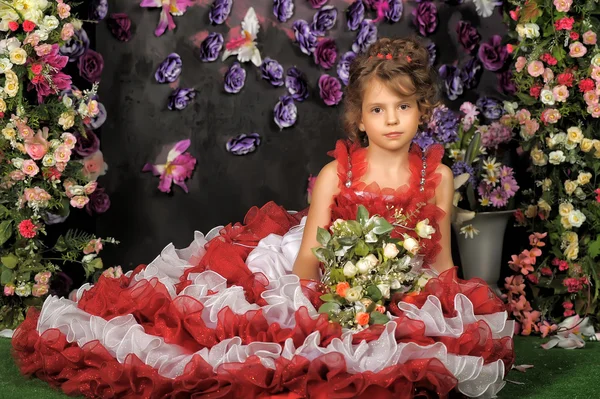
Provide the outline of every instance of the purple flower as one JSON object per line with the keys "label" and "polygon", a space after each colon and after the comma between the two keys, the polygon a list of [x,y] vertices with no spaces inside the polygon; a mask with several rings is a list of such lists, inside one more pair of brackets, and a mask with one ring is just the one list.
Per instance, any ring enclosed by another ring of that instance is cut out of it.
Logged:
{"label": "purple flower", "polygon": [[55,295],[61,297],[68,297],[71,290],[73,284],[73,280],[64,272],[60,271],[60,272],[55,273],[51,281],[49,291],[49,295]]}
{"label": "purple flower", "polygon": [[319,65],[325,69],[331,68],[334,64],[337,58],[337,47],[335,42],[332,38],[329,38],[319,41],[313,54],[315,63]]}
{"label": "purple flower", "polygon": [[86,129],[85,134],[85,138],[81,133],[76,130],[74,134],[77,140],[75,145],[74,150],[77,154],[83,158],[87,157],[97,152],[99,149],[100,142],[97,136],[93,131]]}
{"label": "purple flower", "polygon": [[80,30],[75,30],[74,35],[64,44],[60,47],[59,51],[61,55],[69,57],[69,62],[73,62],[77,60],[89,49],[90,43],[87,33],[84,29],[78,29]]}
{"label": "purple flower", "polygon": [[498,100],[485,96],[479,98],[476,102],[476,106],[480,109],[485,117],[489,120],[497,120],[502,116],[504,112],[502,104]]}
{"label": "purple flower", "polygon": [[284,70],[281,64],[275,60],[268,57],[266,57],[261,65],[261,72],[262,78],[270,82],[274,86],[278,87],[284,85]]}
{"label": "purple flower", "polygon": [[92,211],[99,214],[106,212],[110,207],[111,203],[110,199],[108,195],[105,191],[105,188],[98,186],[94,192],[89,196],[90,201],[86,204],[85,208],[88,214],[92,215]]}
{"label": "purple flower", "polygon": [[285,85],[293,99],[300,102],[304,101],[309,95],[308,87],[305,74],[295,67],[292,67],[288,69],[285,80]]}
{"label": "purple flower", "polygon": [[241,134],[236,137],[229,140],[226,144],[226,150],[231,153],[235,155],[244,155],[255,151],[260,144],[261,143],[261,139],[258,133],[252,133],[247,135],[245,134]]}
{"label": "purple flower", "polygon": [[353,31],[359,28],[364,19],[365,11],[364,3],[360,0],[356,0],[349,6],[346,12],[347,18],[347,25],[349,29]]}
{"label": "purple flower", "polygon": [[280,130],[291,126],[295,124],[297,120],[297,108],[293,101],[292,96],[286,95],[280,97],[277,103],[274,108],[274,119],[275,123],[279,126]]}
{"label": "purple flower", "polygon": [[94,83],[100,80],[101,74],[103,70],[104,64],[102,55],[93,50],[89,49],[79,58],[78,67],[80,75],[89,82]]}
{"label": "purple flower", "polygon": [[462,46],[467,52],[472,53],[476,49],[480,42],[481,37],[477,30],[470,22],[462,20],[458,22],[456,29],[459,41]]}
{"label": "purple flower", "polygon": [[195,89],[189,88],[176,88],[171,94],[169,98],[168,107],[169,110],[182,110],[186,108],[190,102],[194,99],[196,94]]}
{"label": "purple flower", "polygon": [[102,126],[106,120],[107,116],[107,113],[105,107],[102,103],[98,103],[99,113],[94,117],[92,117],[87,125],[88,126],[92,129],[95,130]]}
{"label": "purple flower", "polygon": [[413,142],[417,144],[421,149],[425,150],[431,145],[437,143],[437,142],[433,137],[432,133],[429,129],[425,129],[423,130],[419,130],[413,139]]}
{"label": "purple flower", "polygon": [[340,81],[336,78],[325,74],[319,78],[318,84],[320,92],[320,95],[324,102],[329,106],[337,105],[341,101],[343,93]]}
{"label": "purple flower", "polygon": [[509,95],[513,95],[517,89],[514,81],[513,76],[512,70],[508,69],[505,71],[497,74],[498,78],[499,88],[502,92]]}
{"label": "purple flower", "polygon": [[352,51],[348,51],[342,55],[338,64],[337,68],[337,72],[338,76],[344,85],[348,86],[349,78],[349,72],[351,63],[353,62],[357,55]]}
{"label": "purple flower", "polygon": [[317,9],[322,7],[327,1],[328,0],[308,0],[312,7],[312,8]]}
{"label": "purple flower", "polygon": [[452,65],[445,64],[440,67],[439,72],[440,76],[444,82],[444,86],[447,96],[451,100],[456,100],[463,92],[463,83],[460,76],[460,70]]}
{"label": "purple flower", "polygon": [[313,21],[311,27],[313,33],[317,36],[324,36],[327,30],[329,30],[333,28],[336,22],[337,16],[337,9],[330,5],[328,5],[317,11],[313,17]]}
{"label": "purple flower", "polygon": [[355,40],[352,46],[352,51],[358,54],[365,52],[377,39],[377,28],[375,24],[371,23],[373,21],[367,20],[363,20],[360,25],[359,31]]}
{"label": "purple flower", "polygon": [[238,62],[234,62],[231,66],[226,73],[224,77],[224,88],[226,92],[231,93],[239,93],[244,86],[246,77],[246,72],[244,68]]}
{"label": "purple flower", "polygon": [[478,55],[485,68],[491,71],[498,71],[503,67],[508,57],[508,52],[506,46],[502,44],[502,37],[499,35],[493,35],[491,39],[487,43],[483,43],[479,48]]}
{"label": "purple flower", "polygon": [[109,29],[115,38],[116,38],[120,41],[125,42],[130,41],[132,34],[131,28],[132,24],[131,20],[127,14],[123,13],[112,13],[107,20],[107,24]]}
{"label": "purple flower", "polygon": [[98,21],[103,20],[106,16],[108,12],[108,5],[107,0],[91,0],[89,7],[89,16],[90,20]]}
{"label": "purple flower", "polygon": [[400,20],[403,13],[403,1],[401,0],[388,0],[389,6],[387,10],[385,12],[385,16],[389,21],[393,22],[397,22]]}
{"label": "purple flower", "polygon": [[481,63],[476,57],[472,57],[463,67],[460,74],[463,84],[464,88],[469,89],[473,89],[479,84],[479,80],[481,75],[483,71]]}
{"label": "purple flower", "polygon": [[433,66],[437,57],[437,48],[435,42],[432,42],[427,45],[427,49],[429,53],[429,65],[432,66]]}
{"label": "purple flower", "polygon": [[277,18],[279,22],[285,22],[291,18],[293,14],[294,10],[294,4],[293,0],[273,0],[273,13]]}
{"label": "purple flower", "polygon": [[442,105],[435,108],[431,119],[427,127],[438,142],[445,144],[456,142],[458,139],[458,132],[460,117],[451,110],[446,105]]}
{"label": "purple flower", "polygon": [[465,161],[456,161],[451,167],[452,172],[455,177],[460,175],[464,173],[469,173],[469,177],[468,181],[475,187],[477,184],[474,168],[466,163]]}
{"label": "purple flower", "polygon": [[232,0],[215,0],[212,5],[211,9],[209,12],[209,19],[211,24],[216,25],[224,23],[228,17],[231,11],[232,5]]}
{"label": "purple flower", "polygon": [[295,21],[292,27],[295,37],[296,41],[300,47],[302,52],[307,55],[311,55],[314,51],[317,44],[317,38],[311,30],[309,24],[305,21],[300,19]]}
{"label": "purple flower", "polygon": [[211,32],[202,42],[200,46],[200,57],[201,61],[206,62],[211,62],[216,60],[223,46],[224,41],[223,36],[219,33],[215,32]]}
{"label": "purple flower", "polygon": [[157,69],[155,73],[155,80],[159,83],[171,83],[177,80],[181,72],[182,68],[182,61],[180,57],[177,53],[170,53],[161,63]]}
{"label": "purple flower", "polygon": [[427,36],[435,31],[436,27],[437,29],[438,17],[437,8],[434,3],[428,1],[424,2],[421,2],[416,9],[413,10],[413,21],[414,25],[418,28],[419,32],[422,36]]}

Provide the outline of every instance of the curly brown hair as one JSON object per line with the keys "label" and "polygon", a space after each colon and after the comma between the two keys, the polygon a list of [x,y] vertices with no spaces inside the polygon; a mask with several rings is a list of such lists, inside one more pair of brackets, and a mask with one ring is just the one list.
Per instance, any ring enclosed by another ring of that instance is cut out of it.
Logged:
{"label": "curly brown hair", "polygon": [[[416,95],[419,110],[422,114],[421,125],[429,120],[434,108],[440,104],[437,72],[430,66],[428,49],[415,37],[400,39],[381,38],[371,45],[366,53],[360,54],[352,61],[349,71],[349,81],[344,93],[344,103],[343,124],[346,132],[351,140],[366,145],[367,137],[365,132],[360,131],[359,126],[361,119],[363,97],[364,91],[371,79],[375,78],[389,85],[391,89],[399,95],[407,97]],[[386,58],[386,54],[390,54],[391,58]]]}

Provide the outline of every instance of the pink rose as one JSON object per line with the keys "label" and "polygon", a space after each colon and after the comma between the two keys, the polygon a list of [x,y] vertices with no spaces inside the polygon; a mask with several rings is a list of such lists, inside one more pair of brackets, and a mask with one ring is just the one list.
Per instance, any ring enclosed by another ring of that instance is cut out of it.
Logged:
{"label": "pink rose", "polygon": [[100,238],[96,239],[90,240],[83,250],[83,253],[87,255],[88,254],[92,254],[90,253],[95,252],[97,254],[103,249],[103,245],[101,239]]}
{"label": "pink rose", "polygon": [[100,176],[104,175],[109,166],[104,162],[102,151],[98,151],[93,154],[83,159],[83,172],[86,177],[90,180],[96,180]]}
{"label": "pink rose", "polygon": [[555,5],[557,11],[562,12],[568,12],[570,9],[572,4],[572,0],[554,0],[553,4]]}
{"label": "pink rose", "polygon": [[524,124],[526,121],[531,119],[531,114],[528,110],[524,109],[522,109],[516,112],[516,117],[519,123],[520,124]]}
{"label": "pink rose", "polygon": [[52,46],[49,44],[43,44],[41,45],[35,46],[34,48],[38,57],[42,57],[51,53],[52,49]]}
{"label": "pink rose", "polygon": [[45,272],[40,272],[35,275],[34,280],[36,282],[40,284],[48,284],[50,280],[51,276],[51,272],[47,271]]}
{"label": "pink rose", "polygon": [[536,61],[529,62],[528,68],[528,72],[531,76],[536,77],[540,76],[544,73],[545,67],[544,69],[544,64],[540,61]]}
{"label": "pink rose", "polygon": [[29,176],[34,176],[39,172],[39,168],[35,162],[36,161],[30,160],[25,160],[21,169],[23,173],[24,173]]}
{"label": "pink rose", "polygon": [[519,56],[515,64],[515,69],[516,67],[517,72],[521,72],[522,70],[525,66],[527,62],[526,58],[522,56]]}
{"label": "pink rose", "polygon": [[43,129],[39,130],[37,134],[33,137],[25,141],[25,149],[27,153],[31,158],[35,160],[39,160],[43,158],[47,153],[49,148],[49,144],[47,140],[48,134],[48,128],[44,127]]}
{"label": "pink rose", "polygon": [[73,134],[66,132],[61,135],[61,138],[66,146],[70,149],[72,150],[75,146],[77,142],[77,139]]}
{"label": "pink rose", "polygon": [[93,193],[96,189],[98,184],[96,181],[93,181],[88,183],[84,186],[84,190],[85,194],[89,195]]}
{"label": "pink rose", "polygon": [[68,41],[74,34],[74,28],[72,24],[70,23],[66,23],[63,27],[61,33],[61,39],[64,41]]}
{"label": "pink rose", "polygon": [[71,152],[71,151],[66,145],[62,144],[63,145],[60,145],[56,148],[54,153],[54,157],[57,162],[62,162],[66,163],[70,160]]}
{"label": "pink rose", "polygon": [[582,35],[583,39],[583,43],[586,44],[591,45],[595,45],[597,41],[597,37],[596,33],[590,30],[588,31],[587,31]]}
{"label": "pink rose", "polygon": [[48,292],[48,285],[46,284],[34,284],[32,288],[32,295],[35,297],[40,297],[47,294]]}
{"label": "pink rose", "polygon": [[569,50],[569,55],[574,58],[578,58],[582,57],[587,53],[587,49],[581,42],[577,41],[572,43],[569,46],[570,52]]}
{"label": "pink rose", "polygon": [[81,209],[85,207],[85,206],[89,201],[89,197],[85,196],[78,195],[71,198],[70,203],[73,207]]}
{"label": "pink rose", "polygon": [[10,283],[9,283],[4,286],[4,295],[6,296],[10,296],[14,295],[15,289],[15,288],[14,284]]}
{"label": "pink rose", "polygon": [[9,175],[10,179],[14,181],[20,181],[25,179],[26,175],[20,170],[15,170],[9,173]]}

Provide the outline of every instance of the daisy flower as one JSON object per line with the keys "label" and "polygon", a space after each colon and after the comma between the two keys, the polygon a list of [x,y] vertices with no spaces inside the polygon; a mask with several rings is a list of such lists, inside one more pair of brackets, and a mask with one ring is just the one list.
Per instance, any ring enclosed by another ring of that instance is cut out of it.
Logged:
{"label": "daisy flower", "polygon": [[476,235],[478,235],[480,231],[473,226],[472,224],[469,224],[464,226],[460,228],[460,233],[465,235],[465,238],[471,238],[471,239]]}

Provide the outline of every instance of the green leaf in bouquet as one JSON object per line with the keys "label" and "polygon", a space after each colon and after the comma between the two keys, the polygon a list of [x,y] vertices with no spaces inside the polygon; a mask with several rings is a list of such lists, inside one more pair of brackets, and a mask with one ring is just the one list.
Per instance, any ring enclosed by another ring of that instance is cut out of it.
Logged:
{"label": "green leaf in bouquet", "polygon": [[334,313],[340,310],[340,304],[339,304],[335,302],[326,302],[320,306],[318,312],[321,313],[327,314]]}
{"label": "green leaf in bouquet", "polygon": [[373,285],[366,287],[366,294],[365,296],[369,298],[375,302],[381,300],[382,298],[382,294],[378,287],[374,285]]}
{"label": "green leaf in bouquet", "polygon": [[378,235],[380,235],[388,233],[392,231],[393,229],[393,225],[389,223],[386,219],[380,217],[375,220],[375,225],[372,231],[374,233]]}
{"label": "green leaf in bouquet", "polygon": [[527,94],[517,92],[516,95],[523,104],[527,106],[531,106],[535,104],[536,104],[537,100],[533,97]]}
{"label": "green leaf in bouquet", "polygon": [[320,299],[324,301],[325,302],[330,302],[337,301],[332,293],[327,293],[329,294],[325,294],[321,296],[320,295]]}
{"label": "green leaf in bouquet", "polygon": [[10,213],[8,209],[3,205],[0,204],[0,218],[3,218],[9,215]]}
{"label": "green leaf in bouquet", "polygon": [[472,138],[466,151],[465,162],[469,165],[471,165],[476,157],[478,156],[480,152],[481,142],[481,135],[479,132],[474,134]]}
{"label": "green leaf in bouquet", "polygon": [[369,324],[386,324],[389,320],[388,316],[379,312],[375,311],[370,312],[370,317]]}
{"label": "green leaf in bouquet", "polygon": [[317,241],[323,246],[327,246],[331,238],[331,234],[325,229],[318,227],[317,236]]}
{"label": "green leaf in bouquet", "polygon": [[348,220],[350,221],[347,221],[347,226],[353,236],[360,237],[362,234],[362,227],[360,223],[356,221],[352,220]]}
{"label": "green leaf in bouquet", "polygon": [[330,251],[329,252],[326,248],[320,247],[316,248],[311,249],[313,253],[320,262],[324,263],[328,263],[330,258],[326,257]]}
{"label": "green leaf in bouquet", "polygon": [[64,237],[61,235],[57,240],[55,244],[54,249],[59,252],[64,252],[68,250],[68,247]]}
{"label": "green leaf in bouquet", "polygon": [[330,272],[330,281],[335,282],[342,282],[346,281],[346,278],[343,272],[343,268],[332,268]]}
{"label": "green leaf in bouquet", "polygon": [[0,245],[2,245],[10,239],[12,235],[12,220],[5,220],[7,221],[2,221],[0,224]]}
{"label": "green leaf in bouquet", "polygon": [[359,238],[355,236],[350,236],[352,237],[341,237],[337,238],[337,241],[343,246],[354,246],[357,242],[359,239]]}
{"label": "green leaf in bouquet", "polygon": [[366,243],[376,243],[378,240],[377,233],[376,235],[374,231],[370,231],[365,235],[365,239]]}
{"label": "green leaf in bouquet", "polygon": [[374,311],[376,309],[377,305],[377,303],[373,301],[367,306],[366,311],[366,313],[370,313]]}
{"label": "green leaf in bouquet", "polygon": [[595,240],[590,242],[588,246],[588,255],[593,259],[594,259],[600,255],[600,235],[598,235]]}
{"label": "green leaf in bouquet", "polygon": [[14,272],[9,269],[5,268],[4,267],[0,277],[0,284],[5,285],[14,281]]}
{"label": "green leaf in bouquet", "polygon": [[475,192],[474,187],[472,183],[469,183],[466,190],[467,197],[469,204],[471,210],[475,210],[477,206],[477,202],[475,196]]}
{"label": "green leaf in bouquet", "polygon": [[360,205],[358,206],[357,215],[357,220],[361,225],[364,229],[365,228],[369,219],[369,213],[365,206],[364,205]]}
{"label": "green leaf in bouquet", "polygon": [[368,246],[364,240],[358,240],[355,247],[354,248],[354,253],[359,256],[363,257],[369,254],[370,250],[369,246]]}
{"label": "green leaf in bouquet", "polygon": [[27,281],[31,280],[31,273],[30,271],[26,271],[18,274],[18,279],[23,281]]}
{"label": "green leaf in bouquet", "polygon": [[13,269],[17,266],[18,262],[18,260],[17,256],[13,254],[9,254],[0,258],[1,261],[4,266],[9,269]]}

